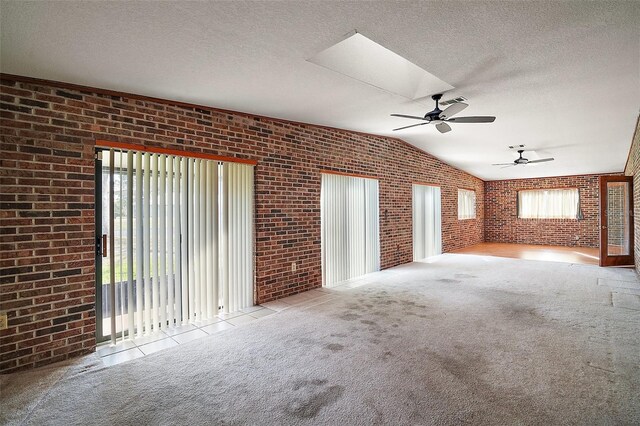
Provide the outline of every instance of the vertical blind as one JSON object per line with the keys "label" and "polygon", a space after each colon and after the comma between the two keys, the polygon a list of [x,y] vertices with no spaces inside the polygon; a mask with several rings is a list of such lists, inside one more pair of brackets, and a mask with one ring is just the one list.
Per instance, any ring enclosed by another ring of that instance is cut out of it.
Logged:
{"label": "vertical blind", "polygon": [[442,250],[441,231],[441,192],[439,187],[415,184],[413,184],[413,260],[416,261],[435,255],[441,254]]}
{"label": "vertical blind", "polygon": [[458,189],[458,219],[462,220],[465,219],[471,219],[476,218],[476,196],[475,191],[471,190],[463,189]]}
{"label": "vertical blind", "polygon": [[577,188],[568,188],[564,189],[530,190],[518,191],[518,218],[544,219],[575,219],[579,217],[579,192]]}
{"label": "vertical blind", "polygon": [[329,287],[334,285],[338,282],[379,270],[380,266],[378,198],[378,181],[373,179],[345,176],[333,174],[322,174],[321,189],[321,223],[322,265],[323,285]]}
{"label": "vertical blind", "polygon": [[103,311],[103,335],[115,341],[116,333],[122,332],[122,337],[141,336],[160,329],[206,320],[222,312],[231,312],[253,305],[253,165],[242,164],[164,154],[111,149],[103,160],[103,200],[108,197],[110,205],[107,230],[113,248],[103,264],[102,279],[109,300]]}

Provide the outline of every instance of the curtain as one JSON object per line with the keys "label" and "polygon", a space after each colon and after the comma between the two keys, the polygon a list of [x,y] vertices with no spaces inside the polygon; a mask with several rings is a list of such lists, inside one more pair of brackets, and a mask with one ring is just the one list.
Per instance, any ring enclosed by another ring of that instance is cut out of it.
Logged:
{"label": "curtain", "polygon": [[374,179],[344,176],[335,174],[322,174],[321,189],[321,241],[323,285],[330,287],[341,281],[379,270],[380,266],[379,257],[378,181]]}
{"label": "curtain", "polygon": [[576,219],[579,215],[579,192],[577,188],[570,188],[566,189],[528,190],[518,192],[518,218],[544,219]]}
{"label": "curtain", "polygon": [[110,199],[110,208],[103,229],[115,247],[103,261],[102,278],[104,299],[108,300],[103,305],[103,336],[111,335],[112,341],[120,331],[123,337],[141,336],[157,330],[210,319],[220,312],[233,312],[253,304],[253,166],[205,159],[135,151],[116,151],[112,149],[103,161],[103,200]]}
{"label": "curtain", "polygon": [[441,231],[441,192],[439,187],[414,184],[412,189],[413,193],[413,260],[416,261],[435,255],[441,254],[442,250]]}
{"label": "curtain", "polygon": [[476,218],[476,196],[475,191],[463,189],[458,189],[458,219],[471,219]]}

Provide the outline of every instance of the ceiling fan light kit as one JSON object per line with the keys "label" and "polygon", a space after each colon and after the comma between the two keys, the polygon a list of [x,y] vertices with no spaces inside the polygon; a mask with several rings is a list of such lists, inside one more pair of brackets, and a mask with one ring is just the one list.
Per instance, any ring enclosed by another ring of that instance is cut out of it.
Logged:
{"label": "ceiling fan light kit", "polygon": [[451,129],[448,123],[490,123],[494,121],[496,117],[490,116],[486,116],[452,117],[468,107],[468,103],[458,102],[453,103],[444,110],[440,109],[439,104],[442,94],[436,94],[431,97],[436,102],[435,109],[427,113],[423,117],[400,114],[391,114],[391,116],[403,118],[407,118],[417,120],[422,120],[422,123],[415,124],[394,129],[396,131],[418,126],[429,124],[435,124],[436,129],[441,133],[448,133]]}

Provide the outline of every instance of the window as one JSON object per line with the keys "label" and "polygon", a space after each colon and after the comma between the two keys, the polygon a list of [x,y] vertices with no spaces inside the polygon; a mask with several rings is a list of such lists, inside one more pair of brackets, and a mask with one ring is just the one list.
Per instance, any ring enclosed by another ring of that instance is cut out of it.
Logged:
{"label": "window", "polygon": [[441,232],[441,192],[439,187],[426,185],[414,184],[413,188],[413,257],[414,261],[419,261],[428,257],[437,255],[442,253]]}
{"label": "window", "polygon": [[378,181],[374,179],[323,173],[321,184],[321,241],[323,286],[330,287],[341,281],[380,270],[379,226],[378,215],[379,206],[378,199]]}
{"label": "window", "polygon": [[579,218],[579,192],[577,188],[567,188],[564,189],[526,190],[518,192],[518,218],[533,219],[575,219]]}
{"label": "window", "polygon": [[476,196],[475,191],[471,190],[463,189],[458,189],[458,219],[461,220],[468,219],[472,219],[476,218]]}

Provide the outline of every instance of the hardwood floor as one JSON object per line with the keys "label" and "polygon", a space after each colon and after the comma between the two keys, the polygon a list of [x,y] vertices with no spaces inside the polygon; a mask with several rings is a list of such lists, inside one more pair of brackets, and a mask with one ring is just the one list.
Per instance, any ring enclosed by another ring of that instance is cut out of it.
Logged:
{"label": "hardwood floor", "polygon": [[454,251],[453,253],[471,254],[533,260],[551,261],[595,265],[599,265],[599,252],[598,248],[550,246],[521,244],[495,243],[488,242],[479,244]]}

